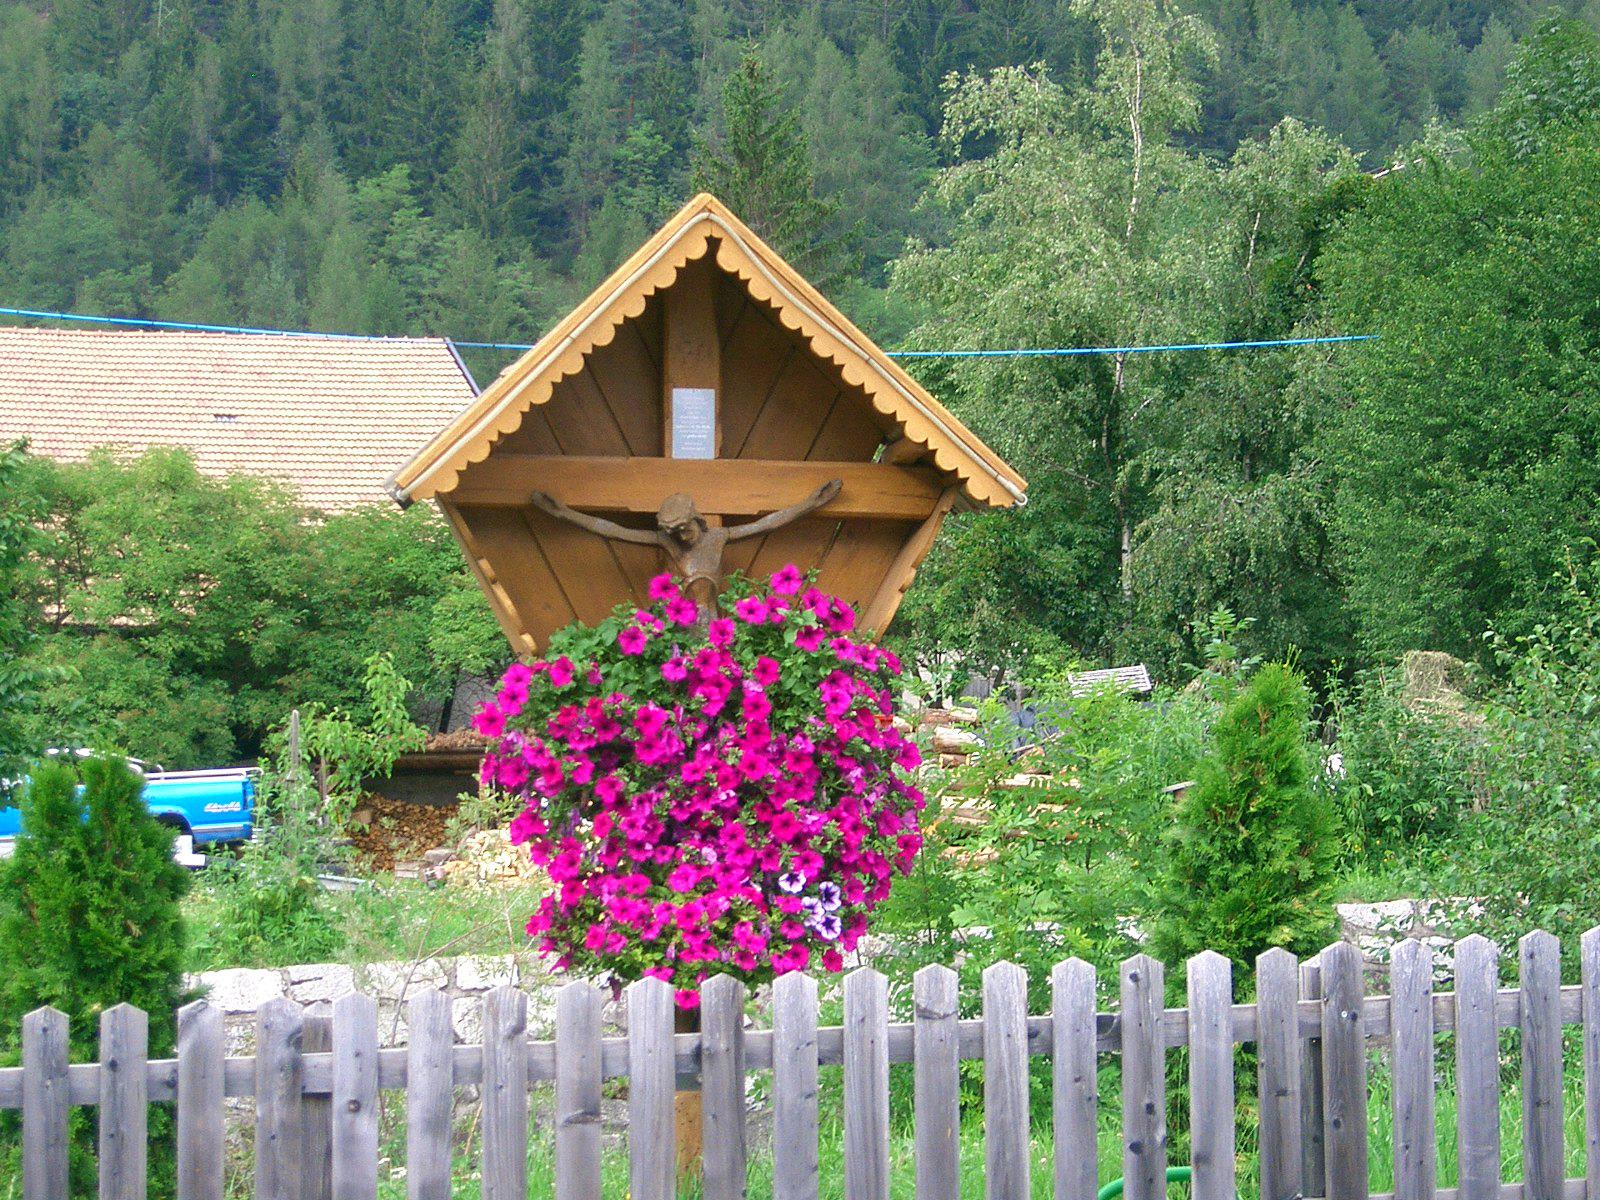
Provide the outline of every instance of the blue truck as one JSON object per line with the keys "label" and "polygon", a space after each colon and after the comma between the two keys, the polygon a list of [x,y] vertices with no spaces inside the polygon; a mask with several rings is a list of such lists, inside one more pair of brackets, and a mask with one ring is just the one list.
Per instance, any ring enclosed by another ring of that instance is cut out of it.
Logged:
{"label": "blue truck", "polygon": [[[150,811],[163,823],[172,826],[178,834],[177,853],[180,861],[194,858],[193,848],[198,845],[246,841],[252,833],[257,768],[230,768],[207,770],[167,771],[129,759],[129,765],[145,777],[144,798]],[[0,817],[0,855],[8,854],[20,827],[20,812],[13,796],[0,796]]]}

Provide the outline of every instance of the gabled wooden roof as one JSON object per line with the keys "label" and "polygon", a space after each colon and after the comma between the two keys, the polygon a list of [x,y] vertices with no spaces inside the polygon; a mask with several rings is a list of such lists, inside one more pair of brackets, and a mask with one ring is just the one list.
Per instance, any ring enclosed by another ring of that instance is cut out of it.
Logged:
{"label": "gabled wooden roof", "polygon": [[531,408],[549,402],[558,381],[581,372],[589,354],[611,342],[624,323],[641,315],[652,296],[672,284],[685,265],[715,252],[716,266],[741,281],[751,297],[770,306],[784,326],[801,334],[816,357],[834,364],[847,384],[860,389],[879,414],[893,422],[911,447],[923,447],[938,469],[954,477],[969,504],[1006,508],[1025,502],[1026,482],[812,287],[806,280],[714,197],[703,193],[689,202],[591,295],[504,373],[390,480],[391,493],[402,503],[449,496],[468,466],[486,459],[499,439],[518,430]]}

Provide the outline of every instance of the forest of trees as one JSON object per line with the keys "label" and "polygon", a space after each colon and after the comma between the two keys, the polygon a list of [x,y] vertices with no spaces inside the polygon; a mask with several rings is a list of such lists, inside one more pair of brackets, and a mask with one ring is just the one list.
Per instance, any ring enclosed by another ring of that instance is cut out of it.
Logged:
{"label": "forest of trees", "polygon": [[[255,325],[530,342],[696,188],[714,189],[890,348],[1120,345],[1334,333],[1381,334],[1377,343],[1255,353],[917,361],[928,384],[1031,479],[1026,511],[953,522],[903,611],[901,640],[1008,667],[1033,654],[1192,663],[1215,621],[1234,619],[1253,653],[1298,655],[1313,670],[1429,647],[1487,661],[1486,630],[1514,637],[1538,625],[1596,528],[1597,187],[1600,183],[1600,0],[603,0],[0,0],[0,305]],[[507,361],[481,352],[471,363],[482,377]]]}
{"label": "forest of trees", "polygon": [[[949,76],[1038,64],[1067,89],[1095,80],[1109,5],[1044,0],[194,0],[0,0],[0,210],[9,305],[359,331],[444,333],[471,340],[527,340],[685,198],[696,179],[728,182],[714,167],[728,137],[725,100],[740,101],[737,67],[753,52],[764,65],[742,94],[807,134],[817,204],[805,222],[848,302],[887,334],[900,334],[916,316],[872,297],[908,235],[938,235],[937,218],[915,204],[947,148],[940,143]],[[1187,48],[1199,106],[1182,143],[1220,162],[1291,115],[1339,140],[1365,168],[1379,168],[1436,120],[1455,122],[1491,107],[1513,50],[1549,4],[1532,0],[1199,0],[1193,12],[1208,32]]]}

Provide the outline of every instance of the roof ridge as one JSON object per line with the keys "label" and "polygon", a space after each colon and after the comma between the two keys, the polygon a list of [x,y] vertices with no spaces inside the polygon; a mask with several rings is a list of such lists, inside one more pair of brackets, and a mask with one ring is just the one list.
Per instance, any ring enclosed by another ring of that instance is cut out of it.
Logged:
{"label": "roof ridge", "polygon": [[537,343],[485,389],[476,401],[389,479],[391,491],[402,503],[450,492],[470,465],[486,458],[500,438],[520,427],[528,410],[549,400],[557,382],[581,370],[588,355],[611,341],[622,324],[641,315],[650,296],[672,285],[685,264],[710,255],[716,240],[715,263],[742,283],[751,296],[776,308],[784,326],[801,334],[812,354],[834,365],[848,384],[861,389],[877,412],[895,421],[912,441],[927,446],[940,468],[958,476],[968,497],[993,506],[1026,503],[1024,480],[877,346],[762,239],[710,193],[696,195]]}

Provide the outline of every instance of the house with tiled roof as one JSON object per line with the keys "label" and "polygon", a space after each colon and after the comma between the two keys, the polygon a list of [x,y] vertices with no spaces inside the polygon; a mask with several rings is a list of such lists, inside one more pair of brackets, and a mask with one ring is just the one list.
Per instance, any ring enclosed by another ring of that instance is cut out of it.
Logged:
{"label": "house with tiled roof", "polygon": [[137,454],[153,446],[182,446],[206,474],[244,473],[274,478],[293,487],[304,504],[328,512],[389,500],[385,479],[471,404],[478,388],[450,342],[441,338],[347,339],[202,332],[0,328],[0,444],[26,437],[33,452],[59,461],[80,462],[99,446]]}

